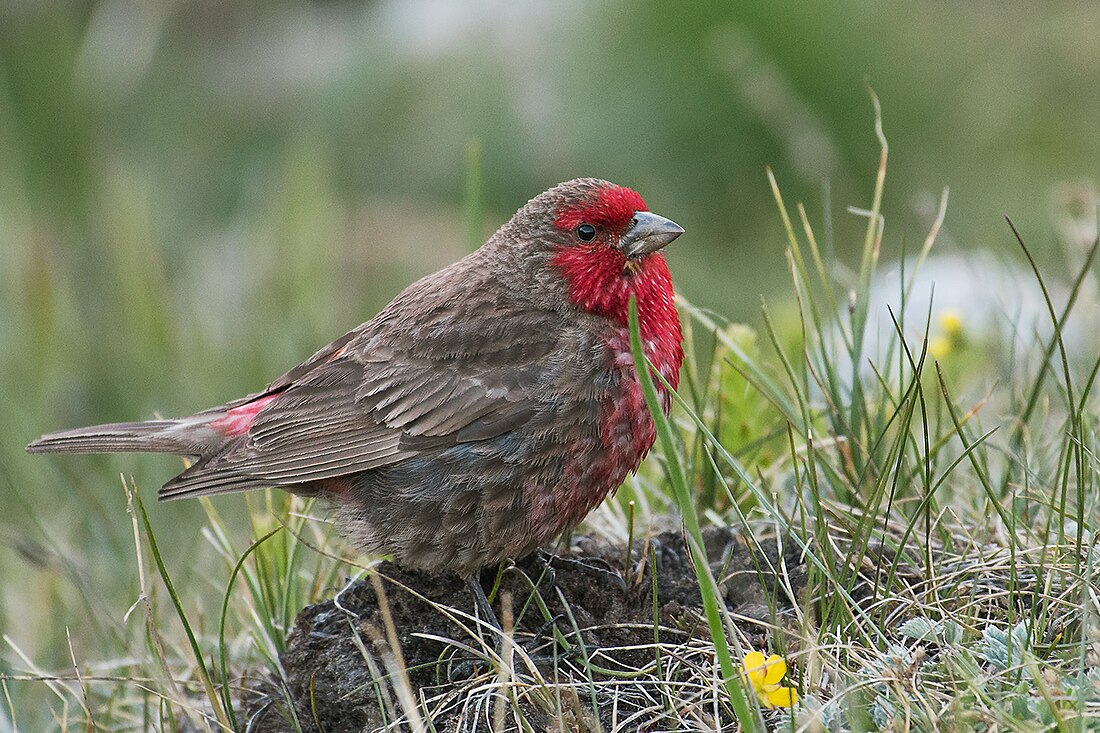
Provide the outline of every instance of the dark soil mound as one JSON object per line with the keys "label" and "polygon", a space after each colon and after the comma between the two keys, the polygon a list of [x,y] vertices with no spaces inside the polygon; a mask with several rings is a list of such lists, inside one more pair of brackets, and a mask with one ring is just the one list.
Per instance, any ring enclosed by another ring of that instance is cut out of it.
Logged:
{"label": "dark soil mound", "polygon": [[[641,726],[642,714],[671,689],[681,705],[704,698],[714,664],[696,578],[681,535],[666,532],[632,557],[632,573],[623,580],[624,548],[580,538],[564,557],[530,557],[503,571],[493,605],[505,628],[512,629],[516,648],[508,658],[513,693],[510,701],[501,694],[501,666],[493,662],[501,648],[501,634],[473,622],[475,604],[466,585],[457,577],[408,572],[386,563],[378,571],[393,623],[388,626],[370,578],[358,581],[339,594],[339,607],[330,601],[305,608],[299,615],[281,661],[287,678],[247,705],[251,731],[295,731],[294,716],[303,731],[331,733],[384,729],[403,717],[413,699],[435,730],[488,730],[501,699],[511,706],[505,730],[516,729],[514,711],[518,709],[532,730],[586,729],[598,714],[605,730],[613,729],[635,714]],[[707,552],[729,607],[743,616],[766,618],[769,597],[785,602],[766,566],[780,566],[774,551],[756,559],[727,529],[706,532]],[[789,582],[797,590],[804,581],[797,554],[789,552],[784,562]],[[486,570],[480,579],[487,593],[497,581],[497,572]],[[394,654],[387,639],[395,633],[401,658]],[[699,705],[712,715],[716,706],[709,697]],[[646,720],[660,720],[660,704]],[[654,689],[661,682],[670,685],[665,692]],[[510,614],[501,603],[511,598]]]}

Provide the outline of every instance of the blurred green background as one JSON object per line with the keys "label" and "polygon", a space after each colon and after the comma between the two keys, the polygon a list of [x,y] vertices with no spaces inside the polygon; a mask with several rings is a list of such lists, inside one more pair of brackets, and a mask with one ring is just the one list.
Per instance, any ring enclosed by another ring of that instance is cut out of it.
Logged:
{"label": "blurred green background", "polygon": [[[885,211],[892,253],[922,241],[943,186],[952,189],[941,247],[1011,250],[1006,213],[1055,272],[1063,268],[1056,211],[1070,191],[1086,189],[1100,162],[1100,5],[1090,0],[1039,5],[1021,0],[909,3],[758,1],[685,5],[657,1],[456,3],[445,0],[304,3],[117,0],[78,2],[17,0],[0,4],[0,406],[0,629],[45,667],[67,665],[66,624],[80,659],[104,657],[141,624],[121,620],[138,593],[132,536],[118,474],[133,475],[146,498],[180,466],[170,457],[29,457],[22,446],[43,431],[98,422],[184,414],[252,391],[373,313],[409,282],[460,257],[468,247],[467,162],[478,149],[485,235],[532,195],[574,176],[601,176],[639,189],[653,210],[679,221],[689,232],[668,252],[678,291],[733,318],[756,322],[760,295],[780,307],[788,298],[783,234],[764,170],[772,166],[789,202],[805,201],[812,221],[832,216],[837,249],[854,252],[864,223],[845,207],[868,207],[879,155],[867,85],[880,97],[891,157]],[[186,600],[209,591],[202,572],[211,552],[197,535],[203,509],[195,502],[152,507],[151,517]],[[0,671],[23,667],[6,647],[0,650]],[[221,499],[231,516],[240,499]]]}

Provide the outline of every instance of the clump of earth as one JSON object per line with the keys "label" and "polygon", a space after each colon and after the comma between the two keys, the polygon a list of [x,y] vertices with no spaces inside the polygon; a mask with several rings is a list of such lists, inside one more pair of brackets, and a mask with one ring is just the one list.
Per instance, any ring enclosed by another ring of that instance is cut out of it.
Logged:
{"label": "clump of earth", "polygon": [[[377,579],[364,578],[350,585],[333,600],[306,607],[297,618],[281,660],[285,678],[267,680],[243,707],[249,730],[265,733],[337,733],[410,728],[406,712],[416,706],[431,731],[490,730],[502,701],[516,708],[531,731],[596,729],[596,717],[605,731],[636,719],[636,728],[667,729],[660,721],[661,705],[650,711],[662,685],[685,707],[697,697],[699,716],[728,716],[707,695],[707,676],[717,676],[696,575],[681,534],[664,533],[632,551],[629,573],[623,546],[582,537],[561,555],[536,554],[502,570],[486,569],[480,578],[510,639],[483,623],[466,583],[454,576],[405,571],[387,562],[377,567]],[[706,552],[727,607],[739,616],[773,624],[779,621],[768,609],[783,609],[792,590],[799,594],[806,581],[798,551],[787,550],[781,559],[774,545],[752,553],[728,528],[710,528],[705,533]],[[764,626],[750,623],[739,626],[751,643],[762,649]],[[510,702],[500,692],[503,673],[512,681]],[[515,729],[515,710],[510,710],[504,729]],[[502,651],[510,661],[504,668],[497,661]],[[380,582],[384,597],[381,605],[375,589]]]}

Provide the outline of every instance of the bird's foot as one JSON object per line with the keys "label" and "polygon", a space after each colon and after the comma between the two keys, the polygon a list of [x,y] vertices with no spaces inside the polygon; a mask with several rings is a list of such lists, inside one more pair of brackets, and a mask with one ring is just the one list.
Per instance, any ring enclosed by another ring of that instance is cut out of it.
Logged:
{"label": "bird's foot", "polygon": [[551,573],[555,569],[571,569],[612,585],[625,593],[627,589],[626,581],[610,564],[600,558],[592,558],[580,559],[564,557],[540,550],[539,555],[539,560]]}
{"label": "bird's foot", "polygon": [[558,614],[545,622],[531,638],[523,641],[520,645],[529,656],[536,660],[546,657],[545,653],[539,654],[547,647],[555,647],[559,645],[557,624],[564,619],[564,614]]}

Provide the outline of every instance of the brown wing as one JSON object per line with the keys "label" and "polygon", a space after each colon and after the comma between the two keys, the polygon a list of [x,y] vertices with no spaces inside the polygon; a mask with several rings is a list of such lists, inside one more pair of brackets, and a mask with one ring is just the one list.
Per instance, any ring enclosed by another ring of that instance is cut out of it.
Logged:
{"label": "brown wing", "polygon": [[527,420],[536,406],[533,390],[546,367],[542,362],[557,344],[546,328],[532,331],[541,339],[498,350],[486,343],[475,352],[436,360],[408,354],[394,354],[383,360],[367,360],[352,352],[317,369],[287,390],[259,415],[251,430],[244,458],[235,460],[235,469],[274,483],[300,483],[380,467],[440,446],[494,437]]}
{"label": "brown wing", "polygon": [[466,298],[428,298],[428,307],[402,313],[402,295],[375,319],[343,337],[276,381],[265,394],[280,392],[257,416],[248,433],[219,454],[207,457],[163,487],[161,498],[228,492],[264,485],[294,485],[381,467],[443,446],[497,436],[528,420],[538,404],[538,382],[549,370],[567,328],[561,314],[486,297],[477,290],[465,290]]}

